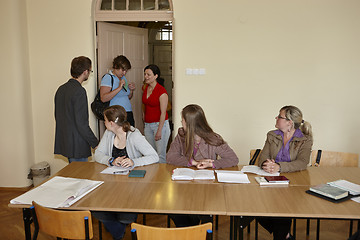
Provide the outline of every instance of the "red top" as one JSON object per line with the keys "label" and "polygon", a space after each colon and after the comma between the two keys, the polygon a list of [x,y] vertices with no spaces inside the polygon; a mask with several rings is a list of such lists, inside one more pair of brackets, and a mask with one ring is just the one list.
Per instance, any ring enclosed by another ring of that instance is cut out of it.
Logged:
{"label": "red top", "polygon": [[[142,101],[145,107],[144,121],[147,123],[159,122],[161,113],[160,106],[160,99],[159,99],[162,94],[167,94],[167,92],[165,88],[159,84],[156,84],[156,85],[148,99],[147,94],[148,84],[145,88],[143,92]],[[168,116],[167,111],[166,113],[165,120],[167,120]]]}

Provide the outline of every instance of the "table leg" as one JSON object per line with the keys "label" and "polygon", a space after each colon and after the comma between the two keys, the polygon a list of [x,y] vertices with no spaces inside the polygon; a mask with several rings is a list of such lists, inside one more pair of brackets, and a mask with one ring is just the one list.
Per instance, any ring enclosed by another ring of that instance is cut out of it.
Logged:
{"label": "table leg", "polygon": [[31,240],[31,230],[30,225],[32,222],[32,216],[30,208],[23,208],[23,217],[25,233],[25,240]]}

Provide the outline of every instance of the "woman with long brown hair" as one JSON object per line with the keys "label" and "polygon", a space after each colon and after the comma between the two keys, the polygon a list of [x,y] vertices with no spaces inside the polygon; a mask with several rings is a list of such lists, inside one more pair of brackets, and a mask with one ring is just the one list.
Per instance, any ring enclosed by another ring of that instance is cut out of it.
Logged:
{"label": "woman with long brown hair", "polygon": [[[235,153],[219,134],[215,133],[209,125],[207,121],[203,109],[198,105],[192,104],[184,107],[181,114],[182,118],[182,127],[178,129],[178,133],[171,145],[166,157],[167,163],[175,165],[193,167],[200,169],[210,168],[215,169],[234,166],[238,164],[238,159]],[[185,227],[213,221],[210,215],[183,215],[179,214],[177,215],[169,215],[172,219],[177,227]]]}
{"label": "woman with long brown hair", "polygon": [[235,153],[219,134],[215,133],[209,125],[206,119],[204,111],[199,105],[191,104],[184,107],[181,114],[182,118],[182,127],[178,129],[178,133],[171,145],[167,155],[167,163],[182,166],[194,166],[199,169],[210,168],[216,169],[234,166],[238,164],[238,158]]}

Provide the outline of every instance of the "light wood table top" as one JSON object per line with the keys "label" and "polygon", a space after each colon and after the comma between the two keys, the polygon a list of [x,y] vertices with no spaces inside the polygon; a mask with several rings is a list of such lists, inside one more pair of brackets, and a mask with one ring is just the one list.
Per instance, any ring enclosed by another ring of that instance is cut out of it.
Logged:
{"label": "light wood table top", "polygon": [[167,183],[122,182],[105,182],[103,185],[73,205],[70,209],[84,209],[110,211],[122,211],[150,213],[172,213],[195,214],[209,214],[226,215],[226,209],[223,186],[219,184],[212,185],[210,184],[189,184]]}
{"label": "light wood table top", "polygon": [[[113,211],[121,211],[154,213],[210,214],[240,216],[268,216],[291,217],[337,218],[360,219],[360,204],[350,200],[340,203],[333,203],[306,193],[310,186],[342,179],[344,179],[360,185],[360,168],[346,167],[310,167],[306,170],[298,172],[280,174],[290,178],[290,186],[280,187],[260,187],[254,178],[256,174],[248,174],[251,184],[218,183],[217,180],[181,181],[171,181],[172,170],[178,167],[167,164],[155,164],[136,168],[146,170],[145,178],[130,178],[126,175],[119,175],[99,174],[107,166],[94,162],[73,162],[57,173],[57,176],[81,178],[104,181],[102,185],[70,207],[70,209],[79,209]],[[227,170],[241,170],[242,166],[236,166]],[[20,207],[15,205],[10,204],[11,207]]]}
{"label": "light wood table top", "polygon": [[[165,183],[169,183],[174,182],[171,178],[173,169],[180,167],[168,164],[154,164],[140,167],[136,167],[137,170],[146,170],[145,177],[141,178],[136,178],[128,177],[128,175],[121,175],[101,174],[100,172],[108,166],[94,162],[73,162],[55,174],[58,176],[69,177],[73,177],[93,180],[109,182],[113,181],[120,182],[126,182]],[[194,180],[192,181],[176,181],[176,183],[191,184],[212,184],[218,182],[215,180]]]}
{"label": "light wood table top", "polygon": [[360,219],[360,205],[352,200],[348,200],[340,203],[334,203],[306,193],[305,191],[309,189],[309,186],[294,186],[276,187],[262,186],[255,187],[251,185],[226,185],[224,187],[227,210],[227,215],[236,216],[267,216],[290,217],[333,218]]}

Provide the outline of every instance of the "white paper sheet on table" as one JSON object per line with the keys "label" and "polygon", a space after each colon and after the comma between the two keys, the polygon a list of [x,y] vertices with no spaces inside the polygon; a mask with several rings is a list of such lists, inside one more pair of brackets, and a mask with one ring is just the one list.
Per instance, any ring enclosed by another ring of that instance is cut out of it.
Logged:
{"label": "white paper sheet on table", "polygon": [[360,195],[360,185],[358,184],[353,183],[346,180],[339,180],[335,181],[326,183],[332,186],[337,187],[346,191],[349,191],[350,194],[355,195]]}
{"label": "white paper sheet on table", "polygon": [[68,207],[75,203],[87,194],[99,186],[104,182],[102,181],[96,181],[85,179],[69,178],[65,177],[55,176],[55,177],[35,188],[15,198],[10,201],[11,204],[32,204],[32,201],[34,201],[41,205],[48,207],[54,208],[63,207]]}
{"label": "white paper sheet on table", "polygon": [[218,182],[233,183],[250,183],[249,179],[248,179],[247,175],[240,171],[219,170],[216,170],[214,171],[218,174],[217,175]]}
{"label": "white paper sheet on table", "polygon": [[244,167],[240,170],[244,173],[246,172],[247,173],[252,173],[262,176],[278,176],[281,174],[277,172],[278,173],[269,173],[265,171],[259,167],[254,165],[249,165],[247,166],[242,166]]}
{"label": "white paper sheet on table", "polygon": [[356,201],[354,202],[360,203],[360,197],[354,197],[350,199],[354,201]]}
{"label": "white paper sheet on table", "polygon": [[131,169],[132,168],[125,168],[118,166],[110,166],[106,168],[100,173],[107,174],[123,175],[127,175]]}

